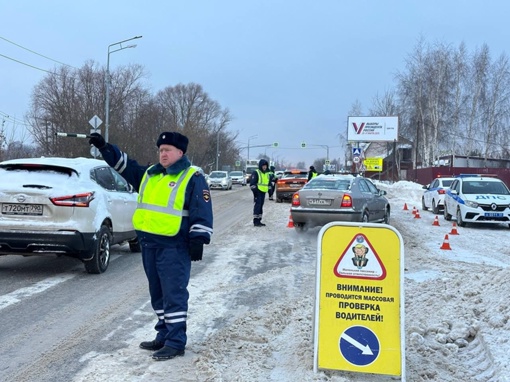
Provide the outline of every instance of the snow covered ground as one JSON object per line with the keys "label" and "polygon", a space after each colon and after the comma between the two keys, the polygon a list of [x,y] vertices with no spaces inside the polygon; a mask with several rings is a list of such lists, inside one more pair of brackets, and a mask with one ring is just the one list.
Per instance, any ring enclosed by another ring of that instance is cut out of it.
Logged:
{"label": "snow covered ground", "polygon": [[[195,265],[190,286],[190,309],[188,323],[188,346],[184,357],[164,362],[152,361],[149,353],[138,348],[139,342],[154,338],[154,317],[148,302],[143,307],[133,307],[133,315],[126,320],[126,327],[133,327],[133,321],[139,329],[133,332],[124,333],[125,348],[109,353],[91,353],[81,358],[84,368],[74,381],[333,381],[337,382],[356,381],[378,382],[385,380],[382,376],[326,370],[313,373],[313,327],[316,255],[318,227],[301,234],[288,227],[289,204],[266,201],[264,218],[267,228],[255,228],[249,219],[235,226],[229,234],[218,234],[205,250],[204,261]],[[510,312],[508,295],[510,291],[510,250],[508,246],[510,231],[507,225],[498,225],[457,228],[459,235],[449,235],[450,250],[441,249],[446,234],[451,232],[453,224],[438,216],[439,226],[433,225],[435,214],[421,210],[422,186],[409,182],[399,182],[393,185],[377,184],[387,191],[392,207],[391,223],[403,236],[405,259],[405,352],[407,381],[510,381],[508,358],[510,353]],[[420,208],[420,219],[415,218],[410,210],[414,207]]]}

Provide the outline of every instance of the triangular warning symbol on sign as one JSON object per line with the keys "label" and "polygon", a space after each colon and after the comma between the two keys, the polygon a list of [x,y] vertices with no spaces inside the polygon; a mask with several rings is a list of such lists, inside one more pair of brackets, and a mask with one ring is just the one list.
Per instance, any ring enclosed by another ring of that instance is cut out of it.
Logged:
{"label": "triangular warning symbol on sign", "polygon": [[334,272],[337,277],[346,278],[368,279],[381,280],[386,277],[386,270],[379,256],[368,239],[364,234],[358,233],[353,238],[341,255],[334,268]]}

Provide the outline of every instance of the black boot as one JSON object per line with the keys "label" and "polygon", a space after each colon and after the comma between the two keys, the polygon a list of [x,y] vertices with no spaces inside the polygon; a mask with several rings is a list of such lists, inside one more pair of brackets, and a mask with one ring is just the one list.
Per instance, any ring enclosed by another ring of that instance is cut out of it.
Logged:
{"label": "black boot", "polygon": [[179,350],[166,346],[164,346],[164,347],[154,353],[153,352],[152,358],[156,360],[166,360],[174,358],[178,356],[183,356],[185,353],[184,349]]}
{"label": "black boot", "polygon": [[164,343],[159,342],[155,340],[151,341],[145,341],[141,343],[140,343],[139,347],[146,350],[155,351],[162,349],[164,347]]}
{"label": "black boot", "polygon": [[261,223],[261,219],[254,219],[254,226],[257,227],[262,227],[266,225],[263,223]]}

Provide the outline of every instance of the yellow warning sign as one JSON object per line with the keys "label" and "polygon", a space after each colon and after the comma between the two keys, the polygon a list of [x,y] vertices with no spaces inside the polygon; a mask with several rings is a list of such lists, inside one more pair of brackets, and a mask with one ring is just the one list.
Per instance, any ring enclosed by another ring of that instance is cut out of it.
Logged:
{"label": "yellow warning sign", "polygon": [[363,162],[367,171],[382,172],[383,168],[383,158],[380,158],[375,157],[371,158],[365,158]]}
{"label": "yellow warning sign", "polygon": [[342,370],[356,372],[402,376],[405,372],[403,352],[404,344],[403,324],[401,320],[404,308],[402,271],[403,267],[403,242],[401,236],[393,227],[384,224],[362,223],[354,224],[335,222],[323,227],[319,234],[317,264],[317,272],[315,326],[315,368]]}

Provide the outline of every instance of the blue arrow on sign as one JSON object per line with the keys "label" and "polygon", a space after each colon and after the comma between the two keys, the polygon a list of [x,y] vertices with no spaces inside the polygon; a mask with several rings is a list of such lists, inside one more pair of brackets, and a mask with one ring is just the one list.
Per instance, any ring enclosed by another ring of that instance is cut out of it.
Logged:
{"label": "blue arrow on sign", "polygon": [[370,364],[376,360],[379,354],[380,346],[377,336],[369,328],[361,326],[352,326],[344,331],[341,335],[339,345],[341,354],[351,364],[359,366],[365,366]]}

